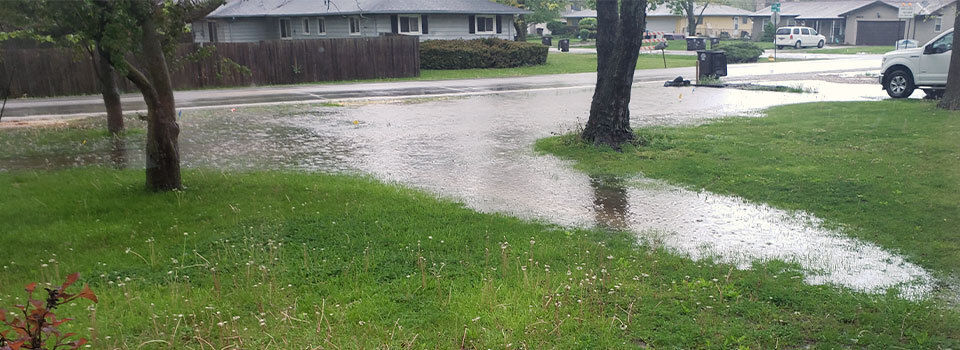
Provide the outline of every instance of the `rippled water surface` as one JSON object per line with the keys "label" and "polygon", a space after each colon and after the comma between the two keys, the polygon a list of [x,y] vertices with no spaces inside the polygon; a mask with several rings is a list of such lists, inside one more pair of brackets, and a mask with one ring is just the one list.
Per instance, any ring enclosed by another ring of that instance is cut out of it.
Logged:
{"label": "rippled water surface", "polygon": [[[683,189],[645,178],[621,179],[595,179],[572,169],[569,163],[551,156],[536,154],[531,147],[536,139],[575,129],[586,120],[592,89],[569,88],[552,91],[499,94],[426,101],[361,104],[343,107],[304,106],[186,114],[183,121],[182,148],[185,165],[232,169],[265,168],[360,172],[462,201],[470,207],[483,212],[497,212],[569,226],[600,226],[634,231],[639,238],[697,259],[706,257],[748,268],[752,262],[777,259],[798,263],[806,269],[808,283],[829,283],[877,293],[898,286],[906,297],[921,297],[932,289],[933,279],[926,270],[872,244],[859,241],[821,227],[819,220],[804,213],[792,213],[731,197]],[[807,88],[817,93],[797,94],[703,88],[662,88],[650,83],[635,86],[631,108],[635,126],[697,123],[728,115],[758,116],[763,108],[784,103],[843,100],[877,100],[885,96],[875,85],[856,85],[811,81],[790,81],[777,84]],[[49,167],[58,163],[48,158],[11,161],[1,168]],[[81,157],[66,166],[90,162],[107,164],[115,159],[109,151]],[[143,164],[137,144],[119,148],[127,157],[125,167]]]}

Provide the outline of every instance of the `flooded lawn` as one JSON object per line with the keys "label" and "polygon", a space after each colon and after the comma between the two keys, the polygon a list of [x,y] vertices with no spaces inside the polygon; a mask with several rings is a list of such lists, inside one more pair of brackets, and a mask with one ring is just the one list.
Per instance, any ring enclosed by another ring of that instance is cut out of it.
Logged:
{"label": "flooded lawn", "polygon": [[[230,169],[288,169],[331,172],[359,172],[461,201],[469,207],[484,212],[496,212],[563,225],[598,226],[634,231],[639,238],[697,259],[708,257],[747,268],[755,261],[782,260],[799,264],[807,271],[806,280],[814,284],[831,283],[862,291],[877,292],[899,286],[906,297],[919,297],[932,290],[933,278],[923,269],[890,252],[821,227],[817,218],[743,201],[738,198],[686,190],[645,178],[621,179],[592,178],[571,168],[567,162],[533,152],[532,145],[538,138],[574,130],[586,121],[592,89],[571,88],[552,91],[500,94],[410,102],[360,103],[343,107],[309,106],[268,107],[223,111],[183,113],[181,145],[185,166]],[[635,126],[688,124],[731,115],[757,116],[763,108],[779,104],[822,101],[874,100],[886,97],[875,85],[855,85],[813,81],[778,81],[769,83],[807,88],[817,93],[783,93],[704,88],[663,88],[655,84],[641,84],[635,87],[632,104]],[[85,164],[108,164],[132,167],[142,166],[142,143],[132,142],[143,135],[132,135],[125,144],[103,145],[76,152],[65,159],[48,152],[24,158],[0,158],[0,169],[69,167]]]}

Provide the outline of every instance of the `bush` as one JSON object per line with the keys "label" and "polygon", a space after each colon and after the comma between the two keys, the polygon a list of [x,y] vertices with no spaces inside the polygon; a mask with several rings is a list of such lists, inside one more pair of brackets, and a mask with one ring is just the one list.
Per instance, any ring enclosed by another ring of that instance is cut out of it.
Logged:
{"label": "bush", "polygon": [[768,23],[764,26],[762,35],[759,41],[771,42],[773,41],[775,36],[776,28],[773,24],[774,23]]}
{"label": "bush", "polygon": [[420,49],[421,69],[460,69],[483,68],[510,68],[524,66],[541,65],[546,63],[548,47],[535,43],[518,42],[491,38],[487,39],[463,40],[432,40],[421,43]]}
{"label": "bush", "polygon": [[572,26],[568,26],[565,22],[557,21],[552,21],[547,23],[547,29],[550,30],[552,36],[567,37],[576,34],[576,28]]}
{"label": "bush", "polygon": [[752,43],[744,41],[728,41],[727,42],[723,42],[714,49],[725,51],[728,63],[746,63],[757,62],[758,58],[765,51]]}

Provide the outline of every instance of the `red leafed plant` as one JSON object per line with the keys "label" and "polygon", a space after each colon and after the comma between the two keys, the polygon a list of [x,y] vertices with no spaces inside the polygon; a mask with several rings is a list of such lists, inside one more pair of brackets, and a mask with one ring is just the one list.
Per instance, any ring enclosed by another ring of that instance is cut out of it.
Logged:
{"label": "red leafed plant", "polygon": [[84,285],[81,291],[76,294],[69,294],[64,291],[78,280],[79,274],[75,273],[68,276],[65,282],[59,287],[54,289],[44,288],[47,292],[46,300],[33,299],[33,295],[38,283],[31,283],[25,287],[28,294],[28,304],[14,306],[21,311],[22,317],[9,318],[7,310],[0,309],[0,324],[4,325],[6,329],[0,331],[0,350],[17,350],[26,349],[39,350],[78,349],[88,342],[83,338],[71,341],[66,339],[77,335],[73,333],[62,333],[56,328],[66,322],[73,320],[68,318],[58,319],[53,311],[56,307],[80,298],[87,299],[95,303],[99,301],[88,285]]}

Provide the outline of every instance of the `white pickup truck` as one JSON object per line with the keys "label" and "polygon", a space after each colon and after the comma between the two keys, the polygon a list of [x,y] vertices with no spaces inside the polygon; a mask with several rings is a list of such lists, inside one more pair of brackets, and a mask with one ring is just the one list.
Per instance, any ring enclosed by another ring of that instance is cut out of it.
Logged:
{"label": "white pickup truck", "polygon": [[930,97],[937,97],[942,96],[946,84],[952,52],[953,36],[953,28],[933,39],[922,47],[894,51],[887,53],[883,56],[880,79],[879,80],[884,90],[893,98],[907,98],[919,87]]}

